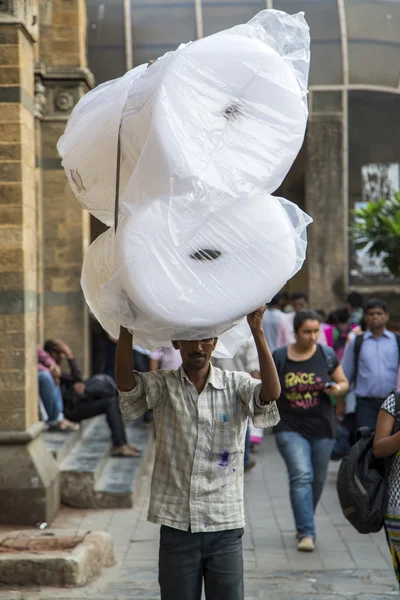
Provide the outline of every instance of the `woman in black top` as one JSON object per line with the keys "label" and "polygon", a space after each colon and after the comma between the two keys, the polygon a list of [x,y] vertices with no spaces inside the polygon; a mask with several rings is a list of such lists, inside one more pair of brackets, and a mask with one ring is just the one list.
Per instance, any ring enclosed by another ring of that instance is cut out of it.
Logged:
{"label": "woman in black top", "polygon": [[332,350],[316,343],[319,334],[320,322],[316,312],[309,310],[303,310],[296,314],[294,321],[296,342],[283,349],[277,349],[273,354],[280,378],[282,391],[278,404],[281,420],[274,430],[278,448],[287,466],[290,485],[290,497],[296,525],[299,551],[314,551],[316,536],[314,514],[326,480],[328,466],[335,439],[335,412],[330,399],[332,395],[339,396],[336,409],[338,416],[344,413],[343,395],[347,392],[349,385],[337,358]]}

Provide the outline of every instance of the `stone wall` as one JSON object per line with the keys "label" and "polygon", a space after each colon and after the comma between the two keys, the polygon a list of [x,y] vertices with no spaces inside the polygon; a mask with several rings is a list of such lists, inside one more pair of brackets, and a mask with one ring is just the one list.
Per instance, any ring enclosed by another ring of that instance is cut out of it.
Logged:
{"label": "stone wall", "polygon": [[23,431],[38,419],[34,409],[37,404],[36,353],[35,343],[36,337],[36,220],[34,127],[33,104],[33,72],[34,62],[32,42],[27,31],[18,24],[0,24],[0,290],[0,338],[2,342],[0,350],[0,421],[2,431]]}
{"label": "stone wall", "polygon": [[[0,352],[0,523],[34,524],[39,521],[51,521],[58,510],[60,499],[58,467],[41,440],[42,423],[38,423],[38,389],[36,343],[44,341],[48,337],[62,337],[72,346],[83,368],[87,373],[89,356],[87,315],[80,286],[80,273],[84,251],[90,240],[89,216],[83,213],[66,180],[56,146],[73,106],[92,85],[92,77],[86,66],[86,13],[84,0],[41,0],[39,8],[34,0],[3,0],[0,4],[0,338],[2,342]],[[44,19],[39,29],[37,17]]]}

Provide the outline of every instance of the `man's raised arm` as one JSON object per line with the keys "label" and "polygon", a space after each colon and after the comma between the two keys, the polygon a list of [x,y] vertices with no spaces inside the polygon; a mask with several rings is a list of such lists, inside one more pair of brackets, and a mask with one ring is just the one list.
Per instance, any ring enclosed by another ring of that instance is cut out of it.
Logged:
{"label": "man's raised arm", "polygon": [[262,385],[260,397],[260,403],[265,404],[275,401],[279,398],[281,390],[280,382],[273,358],[265,338],[264,332],[262,327],[263,315],[265,311],[265,305],[248,315],[247,319],[253,335],[257,350],[259,361],[261,380]]}
{"label": "man's raised arm", "polygon": [[120,326],[120,333],[116,353],[116,381],[117,387],[121,392],[132,390],[136,385],[136,380],[133,371],[134,366],[133,361],[132,334],[126,329]]}

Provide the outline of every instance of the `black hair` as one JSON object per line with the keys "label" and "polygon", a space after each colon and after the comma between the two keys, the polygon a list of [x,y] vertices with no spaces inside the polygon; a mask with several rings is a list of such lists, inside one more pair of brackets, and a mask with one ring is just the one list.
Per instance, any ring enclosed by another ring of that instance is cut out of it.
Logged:
{"label": "black hair", "polygon": [[338,307],[335,312],[337,317],[337,323],[343,324],[348,322],[350,318],[350,313],[347,307]]}
{"label": "black hair", "polygon": [[296,334],[305,321],[310,320],[317,320],[320,324],[321,320],[320,317],[316,311],[309,309],[305,310],[302,310],[296,313],[294,317],[294,330]]}
{"label": "black hair", "polygon": [[285,293],[281,292],[280,292],[274,296],[270,301],[268,304],[270,306],[274,306],[278,305],[280,301],[286,297],[287,299],[287,295]]}
{"label": "black hair", "polygon": [[336,310],[330,312],[327,318],[326,323],[333,326],[337,324],[338,320],[337,314]]}
{"label": "black hair", "polygon": [[388,307],[385,301],[376,298],[374,299],[370,299],[366,304],[364,312],[366,313],[370,310],[378,308],[383,310],[386,313],[388,313]]}
{"label": "black hair", "polygon": [[296,291],[292,293],[291,297],[291,301],[302,299],[306,300],[307,303],[309,299],[309,298],[307,293],[302,291]]}
{"label": "black hair", "polygon": [[44,345],[44,350],[49,354],[53,351],[58,351],[58,348],[56,342],[53,340],[47,340]]}
{"label": "black hair", "polygon": [[322,309],[321,308],[317,308],[313,310],[319,315],[320,319],[321,322],[325,322],[327,317],[327,316],[326,312]]}
{"label": "black hair", "polygon": [[346,299],[352,308],[363,308],[364,302],[363,297],[360,293],[356,292],[352,292],[347,295]]}

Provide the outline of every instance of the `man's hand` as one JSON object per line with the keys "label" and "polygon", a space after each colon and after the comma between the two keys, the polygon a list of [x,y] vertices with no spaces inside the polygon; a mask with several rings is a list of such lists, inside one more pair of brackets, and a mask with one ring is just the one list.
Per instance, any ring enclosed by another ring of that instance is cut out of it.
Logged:
{"label": "man's hand", "polygon": [[74,357],[73,353],[69,346],[62,340],[58,338],[55,342],[57,346],[58,351],[62,354],[68,359],[73,359]]}
{"label": "man's hand", "polygon": [[252,332],[262,330],[262,328],[263,316],[266,309],[266,305],[263,305],[263,306],[257,309],[248,315],[247,318],[248,323]]}
{"label": "man's hand", "polygon": [[258,356],[260,369],[261,387],[260,400],[261,404],[266,405],[278,399],[281,391],[280,383],[276,368],[262,328],[263,316],[266,309],[265,304],[248,315],[247,318],[256,345]]}
{"label": "man's hand", "polygon": [[73,389],[75,393],[79,395],[83,395],[85,392],[86,388],[84,383],[82,382],[75,382],[73,385]]}

